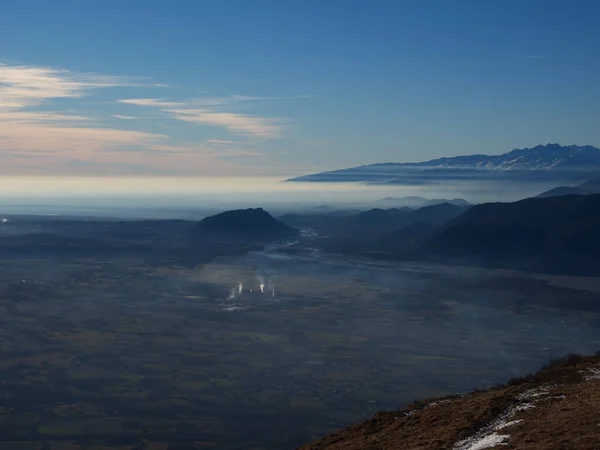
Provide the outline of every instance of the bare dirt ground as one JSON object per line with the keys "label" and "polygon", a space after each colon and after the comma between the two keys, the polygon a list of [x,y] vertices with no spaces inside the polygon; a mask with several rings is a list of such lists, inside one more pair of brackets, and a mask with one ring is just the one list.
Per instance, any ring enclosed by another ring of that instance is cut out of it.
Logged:
{"label": "bare dirt ground", "polygon": [[600,450],[600,357],[583,357],[571,355],[549,365],[536,374],[513,380],[505,385],[484,391],[476,391],[466,396],[448,397],[415,403],[399,411],[380,413],[366,421],[304,446],[300,450],[388,450],[439,449],[462,450],[505,449],[527,449]]}

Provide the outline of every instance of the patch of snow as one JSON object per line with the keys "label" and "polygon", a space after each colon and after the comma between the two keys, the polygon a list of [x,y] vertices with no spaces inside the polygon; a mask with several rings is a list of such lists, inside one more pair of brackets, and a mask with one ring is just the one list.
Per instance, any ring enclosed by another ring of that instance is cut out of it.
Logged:
{"label": "patch of snow", "polygon": [[519,405],[514,408],[515,412],[527,410],[535,407],[533,404],[529,403],[524,403]]}
{"label": "patch of snow", "polygon": [[510,435],[506,434],[498,434],[496,431],[521,423],[523,419],[509,420],[518,412],[534,408],[533,402],[541,400],[543,397],[547,397],[552,386],[542,386],[540,387],[527,390],[517,396],[516,399],[521,403],[507,410],[494,419],[490,424],[478,432],[466,439],[458,442],[454,445],[453,450],[481,450],[491,448],[500,445],[506,445]]}
{"label": "patch of snow", "polygon": [[468,438],[455,444],[452,450],[481,450],[493,447],[499,445],[506,445],[506,441],[511,437],[507,434],[499,434],[495,432],[497,431],[520,422],[520,420],[509,421],[509,418],[516,412],[514,409],[510,409],[499,416],[486,427]]}
{"label": "patch of snow", "polygon": [[445,403],[449,402],[451,400],[442,400],[438,401],[432,402],[426,405],[425,408],[432,407]]}
{"label": "patch of snow", "polygon": [[587,381],[600,380],[600,367],[592,367],[582,372],[583,375],[585,380]]}
{"label": "patch of snow", "polygon": [[522,419],[517,419],[519,420],[514,420],[504,423],[502,423],[496,427],[496,430],[498,430],[511,426],[518,424],[522,422]]}
{"label": "patch of snow", "polygon": [[470,444],[466,447],[461,447],[461,450],[477,450],[481,450],[485,449],[492,448],[498,445],[506,445],[506,441],[509,439],[510,435],[501,435],[494,433],[492,433]]}
{"label": "patch of snow", "polygon": [[550,388],[549,386],[540,386],[540,387],[527,390],[517,396],[517,399],[521,401],[528,400],[533,400],[543,396],[547,396],[549,392]]}

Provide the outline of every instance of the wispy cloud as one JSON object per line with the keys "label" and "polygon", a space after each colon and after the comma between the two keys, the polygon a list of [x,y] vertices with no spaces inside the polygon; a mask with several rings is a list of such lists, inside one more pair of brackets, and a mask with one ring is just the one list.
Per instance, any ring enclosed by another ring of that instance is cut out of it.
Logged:
{"label": "wispy cloud", "polygon": [[80,123],[90,120],[89,118],[84,116],[65,113],[44,112],[32,111],[12,111],[14,110],[2,111],[0,108],[0,121],[7,123],[26,124],[53,124],[60,125]]}
{"label": "wispy cloud", "polygon": [[90,89],[132,85],[132,81],[119,77],[76,74],[70,71],[39,67],[21,66],[11,66],[4,64],[0,64],[0,109],[18,109],[30,106],[36,106],[48,99],[63,98],[79,98],[85,96]]}
{"label": "wispy cloud", "polygon": [[74,154],[81,156],[97,152],[110,147],[141,146],[151,146],[167,139],[166,135],[155,134],[146,132],[93,127],[56,126],[51,124],[8,122],[1,121],[0,126],[0,149],[20,151],[36,151],[42,153],[57,155]]}
{"label": "wispy cloud", "polygon": [[174,101],[153,98],[127,99],[118,100],[122,103],[140,106],[156,108],[173,119],[186,122],[221,127],[225,129],[230,133],[263,138],[270,138],[279,137],[287,122],[283,119],[259,116],[231,111],[236,103],[266,100],[274,100],[308,98],[307,95],[286,97],[264,97],[237,95],[216,97],[204,97],[181,101]]}
{"label": "wispy cloud", "polygon": [[140,118],[138,117],[130,116],[115,114],[113,114],[113,117],[123,120],[136,120]]}
{"label": "wispy cloud", "polygon": [[182,102],[177,102],[167,101],[163,99],[145,98],[141,98],[139,99],[122,99],[117,101],[121,103],[135,105],[139,106],[143,106],[163,108],[183,106],[186,104]]}
{"label": "wispy cloud", "polygon": [[[93,107],[95,103],[88,100],[96,91],[107,88],[119,88],[172,89],[167,85],[152,83],[142,79],[78,73],[54,68],[0,64],[0,171],[4,173],[55,173],[74,170],[100,173],[104,170],[126,171],[130,169],[135,173],[207,173],[244,171],[247,167],[231,163],[237,157],[256,157],[264,155],[260,150],[261,138],[279,137],[288,122],[280,118],[265,117],[247,112],[250,108],[239,109],[243,103],[284,99],[289,97],[258,97],[238,95],[193,98],[182,100],[158,97],[116,99],[111,102],[103,101],[100,109]],[[208,139],[200,136],[196,142],[182,142],[170,134],[169,124],[155,120],[155,129],[131,129],[142,126],[135,119],[164,117],[192,125],[201,124],[222,128],[238,139]],[[127,114],[125,105],[152,110],[152,115]],[[124,129],[114,120],[119,119]]]}
{"label": "wispy cloud", "polygon": [[125,78],[99,75],[78,74],[70,71],[42,67],[20,66],[11,66],[0,63],[0,147],[3,151],[25,155],[39,154],[60,156],[89,154],[110,146],[149,145],[168,138],[166,136],[147,132],[122,130],[103,127],[93,118],[66,110],[58,110],[47,105],[56,99],[79,99],[89,95],[91,90],[112,87],[137,85],[133,81]]}
{"label": "wispy cloud", "polygon": [[214,139],[209,139],[205,141],[204,142],[209,145],[224,146],[238,145],[240,143],[237,141],[228,140]]}
{"label": "wispy cloud", "polygon": [[236,134],[244,134],[259,137],[265,137],[269,138],[278,136],[281,130],[281,126],[276,119],[265,118],[236,113],[219,112],[215,112],[208,109],[169,109],[165,111],[171,114],[173,118],[182,121],[193,123],[204,124],[223,127],[230,132]]}

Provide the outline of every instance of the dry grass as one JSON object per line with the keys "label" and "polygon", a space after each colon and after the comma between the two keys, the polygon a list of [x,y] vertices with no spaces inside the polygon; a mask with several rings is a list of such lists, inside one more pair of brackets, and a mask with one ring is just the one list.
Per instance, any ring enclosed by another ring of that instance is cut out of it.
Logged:
{"label": "dry grass", "polygon": [[[510,436],[504,444],[489,448],[510,448],[531,450],[548,449],[569,449],[600,450],[600,379],[587,380],[582,374],[594,367],[600,368],[600,357],[583,357],[576,355],[569,355],[551,363],[536,374],[512,380],[509,384],[457,398],[450,397],[441,402],[432,400],[418,403],[399,411],[378,414],[369,420],[302,447],[301,450],[414,450],[452,449],[458,442],[471,436],[484,429],[498,417],[526,402],[534,407],[515,411],[509,420],[522,420],[498,432]],[[523,394],[544,387],[543,394],[537,394],[529,400],[523,400]]]}

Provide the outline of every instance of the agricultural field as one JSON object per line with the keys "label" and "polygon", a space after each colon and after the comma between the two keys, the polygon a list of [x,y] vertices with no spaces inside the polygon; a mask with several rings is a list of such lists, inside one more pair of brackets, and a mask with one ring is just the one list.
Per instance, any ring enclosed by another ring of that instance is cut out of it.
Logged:
{"label": "agricultural field", "polygon": [[551,357],[574,351],[589,352],[600,348],[600,315],[597,286],[590,278],[584,286],[572,278],[552,278],[500,271],[378,263],[321,256],[313,258],[283,255],[274,249],[214,257],[207,261],[118,253],[106,257],[56,256],[52,253],[0,260],[0,449],[290,449],[383,410],[398,408],[415,400],[486,387],[539,367]]}

